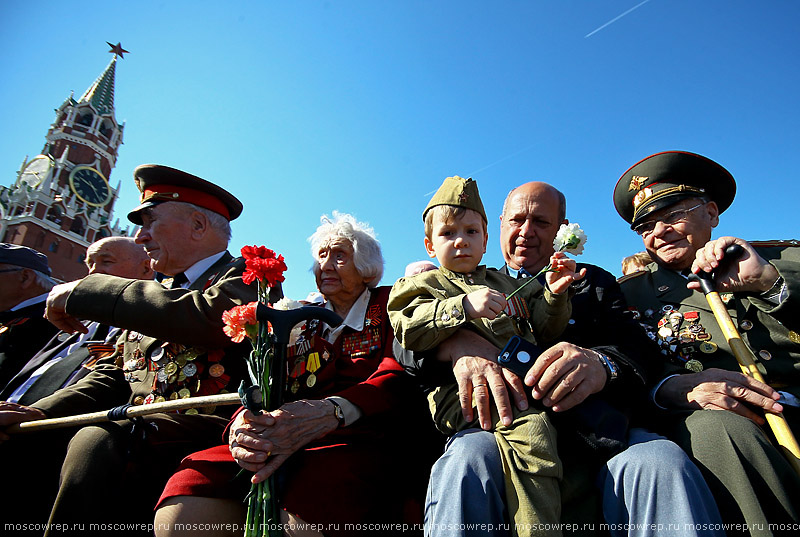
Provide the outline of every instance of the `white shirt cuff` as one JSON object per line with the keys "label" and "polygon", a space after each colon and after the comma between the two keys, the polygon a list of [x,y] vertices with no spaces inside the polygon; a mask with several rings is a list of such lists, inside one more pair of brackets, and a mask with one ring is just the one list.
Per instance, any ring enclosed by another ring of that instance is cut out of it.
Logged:
{"label": "white shirt cuff", "polygon": [[338,403],[342,410],[344,415],[344,421],[343,426],[349,426],[362,417],[363,413],[359,407],[345,399],[339,396],[331,396],[326,398],[333,400]]}

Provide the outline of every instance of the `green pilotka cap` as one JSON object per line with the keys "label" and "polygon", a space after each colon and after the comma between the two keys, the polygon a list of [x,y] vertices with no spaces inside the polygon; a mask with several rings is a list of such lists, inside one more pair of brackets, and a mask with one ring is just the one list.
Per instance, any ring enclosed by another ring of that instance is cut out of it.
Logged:
{"label": "green pilotka cap", "polygon": [[457,176],[447,177],[427,205],[422,214],[423,222],[428,211],[435,206],[446,205],[460,207],[473,210],[479,213],[485,222],[488,222],[484,208],[481,200],[476,182],[471,178],[464,179],[464,178]]}

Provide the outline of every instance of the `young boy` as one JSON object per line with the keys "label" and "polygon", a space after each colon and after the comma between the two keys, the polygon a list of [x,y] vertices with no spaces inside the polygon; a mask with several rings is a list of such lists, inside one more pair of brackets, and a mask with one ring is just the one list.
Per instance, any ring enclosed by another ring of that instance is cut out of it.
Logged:
{"label": "young boy", "polygon": [[[566,327],[571,311],[567,289],[575,277],[575,262],[556,252],[551,259],[551,265],[558,270],[546,274],[546,286],[542,294],[536,285],[526,286],[508,302],[505,298],[522,284],[517,279],[479,265],[487,245],[486,216],[475,181],[456,176],[447,178],[422,213],[425,224],[425,246],[430,256],[438,259],[441,268],[397,280],[391,291],[388,306],[389,317],[397,338],[404,348],[418,352],[433,349],[462,327],[474,330],[501,349],[514,334],[542,347],[555,340]],[[507,506],[515,521],[516,535],[553,535],[560,518],[560,495],[559,486],[562,470],[557,454],[555,432],[546,413],[542,410],[532,408],[523,412],[516,410],[512,425],[502,426],[495,412],[495,436],[505,465]],[[478,425],[466,422],[461,415],[457,384],[437,388],[428,397],[436,426],[447,435]]]}

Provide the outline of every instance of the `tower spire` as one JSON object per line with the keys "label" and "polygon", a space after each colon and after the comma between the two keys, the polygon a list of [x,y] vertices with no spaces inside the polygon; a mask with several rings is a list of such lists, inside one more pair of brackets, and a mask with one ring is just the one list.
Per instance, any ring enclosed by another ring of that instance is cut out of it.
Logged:
{"label": "tower spire", "polygon": [[104,71],[86,91],[79,100],[78,102],[88,102],[102,115],[113,114],[114,108],[114,99],[115,69],[117,57],[124,58],[124,54],[129,52],[122,48],[120,42],[116,45],[107,42],[111,48],[109,52],[114,54],[110,62]]}

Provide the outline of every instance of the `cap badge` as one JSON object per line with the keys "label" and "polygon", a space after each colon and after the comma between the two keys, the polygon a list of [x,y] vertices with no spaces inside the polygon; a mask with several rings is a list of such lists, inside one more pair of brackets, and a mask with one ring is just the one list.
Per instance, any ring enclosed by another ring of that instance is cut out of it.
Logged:
{"label": "cap badge", "polygon": [[629,186],[629,191],[636,190],[640,190],[643,184],[648,178],[648,177],[634,175],[631,179]]}
{"label": "cap badge", "polygon": [[466,203],[469,197],[469,194],[465,192],[461,192],[463,193],[459,194],[459,201],[462,203]]}
{"label": "cap badge", "polygon": [[639,191],[633,198],[633,204],[634,208],[635,208],[642,204],[647,199],[652,196],[653,192],[649,187],[645,187],[644,189]]}

